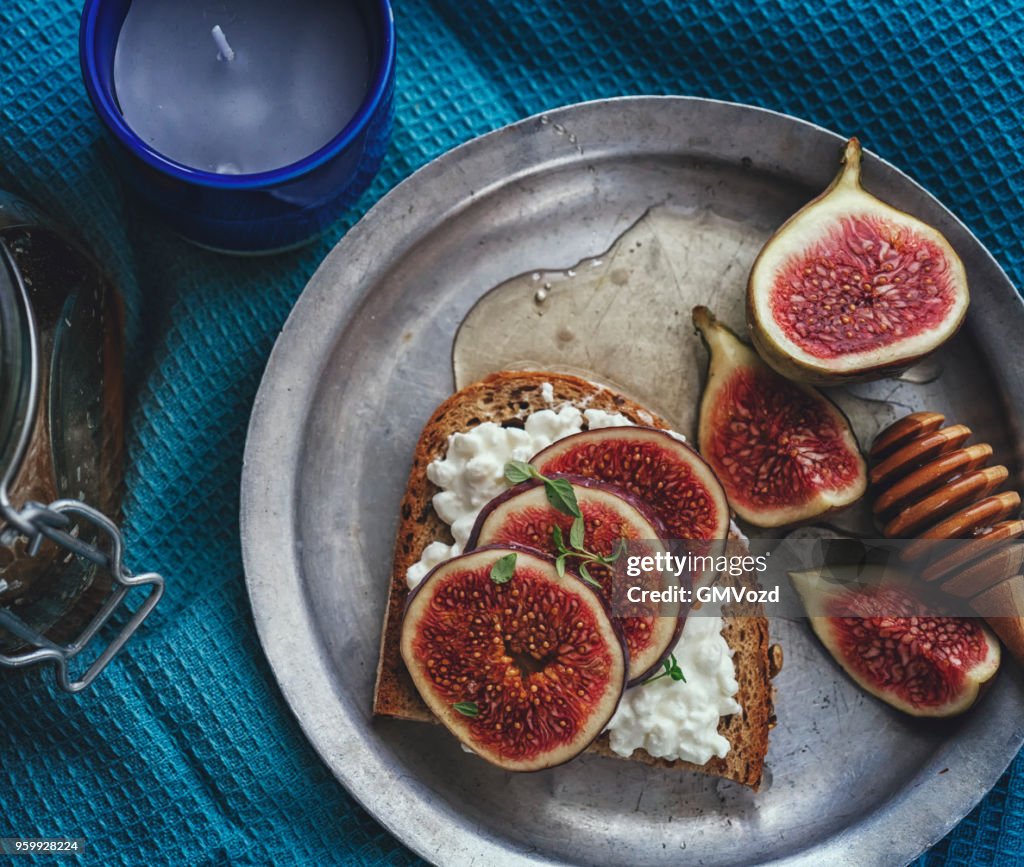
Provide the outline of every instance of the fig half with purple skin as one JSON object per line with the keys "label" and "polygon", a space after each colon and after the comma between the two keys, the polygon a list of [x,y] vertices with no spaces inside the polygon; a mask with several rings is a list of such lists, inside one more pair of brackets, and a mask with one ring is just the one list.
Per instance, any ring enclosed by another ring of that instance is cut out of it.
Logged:
{"label": "fig half with purple skin", "polygon": [[767,366],[756,353],[702,306],[693,310],[693,319],[710,352],[710,365],[699,412],[698,443],[701,452],[722,482],[734,511],[755,526],[769,528],[796,524],[849,505],[865,494],[868,470],[844,414],[815,388],[788,380]]}
{"label": "fig half with purple skin", "polygon": [[531,462],[542,474],[574,474],[616,486],[646,505],[662,521],[671,540],[724,540],[728,537],[730,514],[725,492],[711,468],[693,449],[666,431],[650,427],[626,426],[587,431],[563,438],[535,455]]}
{"label": "fig half with purple skin", "polygon": [[996,675],[1002,654],[997,640],[980,619],[941,615],[906,590],[906,577],[880,574],[877,566],[858,571],[848,568],[790,573],[790,577],[807,610],[813,630],[831,655],[862,688],[899,710],[918,717],[947,717],[962,713],[975,703],[985,685]]}
{"label": "fig half with purple skin", "polygon": [[[629,556],[652,556],[667,549],[663,541],[666,533],[660,521],[639,501],[619,489],[581,477],[571,476],[570,480],[583,520],[584,532],[582,549],[606,557],[615,556],[623,541],[629,544]],[[570,540],[573,517],[554,508],[547,499],[543,482],[530,481],[517,485],[488,503],[481,512],[467,542],[467,551],[482,545],[521,545],[553,557],[559,553],[553,534],[556,527],[564,540]],[[627,645],[629,657],[629,685],[638,684],[662,664],[678,640],[687,611],[682,607],[675,616],[659,611],[656,605],[648,610],[638,605],[629,605],[643,615],[616,618]],[[590,577],[601,585],[600,593],[613,610],[624,610],[629,602],[622,586],[626,563],[620,559],[610,566],[592,562],[585,564]],[[657,573],[647,572],[643,577],[654,591],[663,589]],[[579,568],[580,560],[568,558],[568,568]],[[640,585],[642,579],[630,579],[631,584]]]}
{"label": "fig half with purple skin", "polygon": [[625,645],[600,596],[569,571],[560,576],[553,561],[529,550],[507,547],[487,547],[448,560],[432,570],[409,596],[401,630],[401,654],[419,693],[434,715],[474,753],[509,771],[533,771],[556,766],[576,757],[602,732],[616,710],[625,687],[628,661]]}
{"label": "fig half with purple skin", "polygon": [[841,170],[827,190],[795,214],[772,236],[756,259],[749,278],[747,297],[748,326],[755,348],[773,368],[790,378],[813,384],[876,380],[902,371],[942,345],[958,330],[970,301],[966,275],[960,259],[940,231],[874,197],[861,186],[861,146],[855,137],[846,144]]}

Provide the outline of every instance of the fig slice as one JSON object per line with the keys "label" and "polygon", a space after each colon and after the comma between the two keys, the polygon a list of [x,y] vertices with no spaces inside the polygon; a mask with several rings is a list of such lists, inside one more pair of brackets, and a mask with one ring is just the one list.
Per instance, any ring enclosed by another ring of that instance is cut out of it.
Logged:
{"label": "fig slice", "polygon": [[882,573],[883,567],[836,567],[789,574],[807,610],[813,630],[828,651],[858,685],[895,708],[917,717],[947,717],[962,713],[974,704],[985,685],[997,673],[1001,656],[1000,644],[980,618],[953,617],[941,614],[908,591],[905,576],[892,572]]}
{"label": "fig slice", "polygon": [[[667,550],[663,525],[642,502],[621,489],[578,476],[561,477],[570,479],[584,523],[583,547],[590,552],[607,557],[613,556],[623,540],[630,544],[629,555],[643,556]],[[553,557],[559,553],[553,537],[553,528],[558,527],[564,540],[569,540],[573,518],[554,508],[548,501],[543,484],[536,480],[517,485],[490,501],[481,512],[467,542],[467,551],[482,545],[515,545],[527,547]],[[642,609],[642,616],[615,617],[627,646],[629,658],[628,686],[637,685],[661,665],[675,645],[683,626],[687,610],[680,608],[677,617],[654,610]],[[601,585],[600,593],[614,613],[616,598],[616,576],[624,573],[617,567],[591,563],[586,565],[590,577]],[[648,589],[662,590],[657,574],[644,573],[655,584]],[[569,567],[577,565],[577,561],[569,558]],[[619,592],[618,602],[627,601]]]}
{"label": "fig slice", "polygon": [[724,540],[728,537],[730,516],[728,502],[723,488],[710,467],[693,449],[666,431],[650,427],[630,426],[605,428],[575,434],[557,441],[534,456],[530,462],[543,474],[572,474],[614,485],[648,506],[664,525],[670,539],[697,541],[702,540]]}
{"label": "fig slice", "polygon": [[940,231],[876,198],[861,187],[861,147],[856,137],[846,143],[842,167],[829,188],[782,224],[756,258],[748,281],[747,302],[748,325],[755,348],[772,367],[789,378],[815,384],[879,379],[905,370],[954,335],[965,316],[969,301],[967,278],[962,262]]}
{"label": "fig slice", "polygon": [[702,306],[694,309],[692,317],[708,348],[711,362],[699,412],[698,447],[724,486],[733,510],[742,518],[755,526],[769,528],[795,524],[849,505],[865,494],[868,470],[844,414],[815,388],[788,380],[769,368],[756,353]]}
{"label": "fig slice", "polygon": [[[582,752],[603,730],[615,712],[625,687],[628,659],[624,643],[600,596],[570,571],[559,576],[553,561],[529,550],[506,547],[486,547],[451,559],[434,568],[409,596],[401,630],[401,654],[419,694],[437,718],[467,747],[489,762],[511,771],[533,771],[560,765]],[[514,554],[514,568],[491,574],[499,560],[507,564]]]}

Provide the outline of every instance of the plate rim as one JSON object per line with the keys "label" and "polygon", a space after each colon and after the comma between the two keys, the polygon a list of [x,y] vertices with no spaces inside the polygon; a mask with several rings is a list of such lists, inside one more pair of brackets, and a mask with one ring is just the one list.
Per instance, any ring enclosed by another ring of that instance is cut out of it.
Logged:
{"label": "plate rim", "polygon": [[[342,288],[326,274],[337,260],[359,261],[355,254],[403,200],[430,183],[453,162],[478,155],[530,131],[537,122],[564,123],[576,112],[612,109],[626,102],[664,108],[670,105],[712,105],[727,111],[759,113],[842,143],[845,137],[811,122],[759,106],[689,96],[643,95],[591,100],[540,112],[473,138],[430,160],[383,195],[327,254],[296,301],[270,353],[250,415],[243,461],[240,507],[240,535],[247,593],[260,644],[282,695],[308,741],[346,791],[398,840],[426,860],[438,857],[437,809],[458,812],[437,802],[423,816],[409,810],[421,809],[429,790],[421,781],[407,778],[410,790],[423,789],[415,795],[390,786],[391,810],[383,810],[366,797],[381,788],[380,775],[360,772],[361,764],[333,761],[338,741],[313,719],[304,684],[332,682],[324,659],[303,651],[302,636],[317,634],[320,628],[309,611],[293,529],[296,516],[288,507],[297,505],[290,474],[280,471],[302,452],[305,425],[275,423],[275,417],[308,419],[320,377],[314,374],[325,366],[331,348],[370,291],[355,268]],[[899,859],[910,860],[934,844],[962,819],[997,781],[1024,743],[1024,728],[1018,727],[1012,744],[1000,745],[993,759],[999,767],[975,781],[985,787],[980,797],[970,796],[965,810],[960,799],[952,817],[921,833],[893,824],[888,811],[876,810],[859,825],[890,843],[901,840]],[[1011,280],[986,247],[961,220],[926,189],[889,162],[869,153],[871,159],[887,167],[948,216],[976,247],[986,266],[995,270],[1009,292],[996,303],[1024,305]],[[469,863],[475,856],[509,863],[510,849],[480,835],[469,835],[473,846],[446,852],[446,863]],[[976,347],[996,372],[1003,373],[1004,358],[996,365],[990,348],[1008,336],[1004,318],[995,322],[973,319],[971,325],[989,337]],[[845,831],[772,863],[798,863],[810,853],[816,858],[842,851],[837,845],[851,832]],[[448,196],[456,198],[445,214],[460,210],[513,179],[506,175],[460,199],[454,184]],[[1024,397],[1024,365],[1007,379],[1000,375],[1002,390]],[[352,717],[343,714],[332,730],[342,729],[355,744],[359,730]],[[515,849],[517,863],[541,864],[560,863],[525,850]],[[313,365],[300,366],[304,375],[295,377],[295,357],[306,357]],[[554,167],[555,159],[526,169],[527,173]],[[399,255],[412,240],[398,241],[392,251]],[[260,568],[272,562],[272,578]]]}

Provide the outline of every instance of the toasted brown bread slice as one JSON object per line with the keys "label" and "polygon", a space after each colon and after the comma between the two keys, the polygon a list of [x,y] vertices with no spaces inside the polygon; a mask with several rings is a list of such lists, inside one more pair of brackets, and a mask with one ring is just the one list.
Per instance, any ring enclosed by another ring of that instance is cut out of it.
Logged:
{"label": "toasted brown bread slice", "polygon": [[[428,463],[445,455],[449,436],[488,421],[507,425],[522,421],[532,412],[569,403],[582,407],[621,413],[637,424],[668,428],[669,424],[620,394],[577,377],[547,372],[499,372],[464,388],[441,404],[426,424],[415,451],[407,489],[402,502],[389,597],[384,624],[374,700],[374,713],[408,720],[433,721],[432,716],[420,698],[399,654],[400,632],[408,589],[405,572],[417,561],[428,544],[436,540],[452,541],[447,525],[435,514],[430,501],[438,489],[426,477]],[[733,780],[756,789],[760,783],[770,727],[774,724],[767,620],[761,605],[748,603],[726,606],[723,634],[733,651],[739,688],[738,699],[743,711],[721,719],[718,730],[732,745],[725,759],[714,758],[703,766],[654,758],[639,749],[630,758],[658,766],[692,769]],[[603,735],[590,749],[602,755],[615,756]],[[544,382],[552,386],[550,403],[541,392]]]}

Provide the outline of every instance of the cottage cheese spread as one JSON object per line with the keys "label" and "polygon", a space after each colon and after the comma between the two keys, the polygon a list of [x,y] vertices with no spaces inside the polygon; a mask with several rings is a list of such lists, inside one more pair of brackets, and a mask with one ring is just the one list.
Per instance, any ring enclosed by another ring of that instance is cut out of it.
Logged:
{"label": "cottage cheese spread", "polygon": [[[731,744],[717,732],[719,717],[742,710],[734,697],[738,691],[731,650],[720,632],[724,624],[720,617],[696,616],[688,618],[674,652],[687,681],[681,683],[665,678],[627,690],[608,727],[611,749],[625,757],[641,746],[652,756],[703,764],[713,756],[725,757]],[[505,464],[511,460],[529,461],[538,451],[565,437],[583,430],[633,425],[624,415],[565,404],[557,409],[543,409],[526,416],[523,429],[503,427],[490,421],[450,436],[445,458],[431,462],[427,469],[427,478],[441,489],[432,500],[437,515],[451,527],[454,544],[437,541],[427,546],[418,562],[408,568],[406,579],[412,589],[437,565],[461,553],[483,506],[508,488],[503,474]],[[542,385],[542,394],[550,404],[547,390]],[[682,435],[670,432],[684,442]]]}
{"label": "cottage cheese spread", "polygon": [[611,749],[619,755],[628,756],[640,746],[652,756],[672,760],[684,760],[701,766],[715,756],[724,759],[730,748],[729,741],[717,731],[720,716],[739,712],[742,708],[735,698],[739,688],[732,659],[732,651],[721,634],[722,617],[695,615],[687,618],[682,634],[673,652],[686,680],[684,684],[667,677],[627,690],[608,727]]}
{"label": "cottage cheese spread", "polygon": [[536,453],[560,439],[583,430],[584,420],[589,429],[631,425],[624,415],[589,408],[582,412],[574,405],[566,404],[555,410],[546,408],[526,416],[524,428],[505,428],[493,422],[485,422],[467,431],[453,434],[449,439],[445,459],[432,461],[427,467],[427,478],[442,490],[433,497],[433,507],[440,518],[451,527],[454,545],[433,541],[424,551],[420,560],[408,569],[406,577],[410,588],[415,587],[432,568],[462,552],[481,509],[493,498],[506,490],[508,486],[503,474],[505,464],[511,460],[529,461]]}

